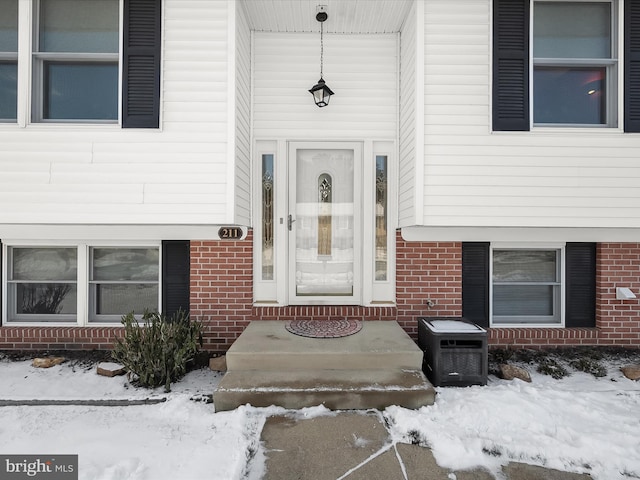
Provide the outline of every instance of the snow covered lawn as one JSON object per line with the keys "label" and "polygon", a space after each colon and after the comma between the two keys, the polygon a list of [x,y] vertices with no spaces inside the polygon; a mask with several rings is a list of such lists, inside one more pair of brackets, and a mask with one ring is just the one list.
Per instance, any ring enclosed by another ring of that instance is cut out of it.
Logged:
{"label": "snow covered lawn", "polygon": [[[214,413],[213,406],[203,401],[214,389],[221,376],[206,369],[193,371],[168,394],[131,387],[124,376],[111,378],[97,375],[94,369],[67,363],[47,369],[34,368],[29,361],[4,361],[0,362],[0,400],[64,399],[69,400],[167,398],[164,402],[152,405],[119,407],[83,406],[0,406],[0,454],[79,454],[79,479],[88,480],[258,479],[263,468],[259,443],[262,426],[268,415],[285,413],[283,409],[242,407],[230,412]],[[422,443],[431,447],[440,466],[458,469],[483,466],[494,472],[511,460],[580,473],[589,473],[597,480],[640,479],[640,383],[624,379],[616,362],[607,362],[608,376],[600,378],[578,372],[558,381],[530,369],[534,383],[501,380],[491,376],[487,387],[439,388],[435,405],[414,411],[391,406],[382,413],[389,423],[393,441]],[[322,407],[291,413],[302,416],[327,414]]]}

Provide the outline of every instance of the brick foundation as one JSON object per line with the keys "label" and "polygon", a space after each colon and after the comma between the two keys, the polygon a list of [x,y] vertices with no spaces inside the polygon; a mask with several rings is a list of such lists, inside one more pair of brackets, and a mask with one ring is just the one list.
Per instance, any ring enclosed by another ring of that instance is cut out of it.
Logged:
{"label": "brick foundation", "polygon": [[0,350],[107,350],[112,348],[115,337],[121,335],[123,329],[117,326],[111,327],[82,327],[78,326],[66,327],[22,327],[2,326],[0,330]]}
{"label": "brick foundation", "polygon": [[[348,318],[364,320],[396,320],[414,339],[417,335],[417,317],[461,316],[462,293],[461,242],[406,242],[396,234],[396,306],[365,307],[359,306],[313,306],[253,307],[253,261],[252,257],[253,239],[251,230],[246,239],[239,241],[191,241],[191,317],[204,323],[205,351],[225,352],[252,320],[287,320],[302,316],[315,319]],[[611,345],[640,347],[640,300],[616,300],[616,286],[629,287],[636,293],[640,291],[640,244],[607,243],[598,245],[596,285],[597,289],[596,328],[495,328],[489,330],[489,343],[491,347],[530,348],[581,345]],[[19,327],[3,326],[0,330],[0,349],[26,350],[107,349],[112,347],[113,339],[123,331],[120,327]]]}

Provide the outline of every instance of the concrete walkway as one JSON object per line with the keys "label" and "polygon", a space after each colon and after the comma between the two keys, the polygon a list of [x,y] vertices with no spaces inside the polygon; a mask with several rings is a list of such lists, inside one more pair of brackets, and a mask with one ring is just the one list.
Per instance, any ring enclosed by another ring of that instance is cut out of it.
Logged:
{"label": "concrete walkway", "polygon": [[[439,467],[429,449],[416,445],[392,443],[388,431],[378,415],[374,413],[349,413],[341,412],[334,416],[325,416],[299,420],[284,416],[277,416],[267,419],[261,437],[267,458],[265,480],[472,480],[496,480],[492,473],[481,469],[463,471],[454,471]],[[591,476],[564,472],[518,463],[510,463],[503,468],[500,480],[588,480]]]}

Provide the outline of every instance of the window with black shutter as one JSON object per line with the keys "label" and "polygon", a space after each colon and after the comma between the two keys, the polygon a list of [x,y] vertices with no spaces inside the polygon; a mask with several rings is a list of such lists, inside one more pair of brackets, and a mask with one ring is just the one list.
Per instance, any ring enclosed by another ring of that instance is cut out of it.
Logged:
{"label": "window with black shutter", "polygon": [[[587,126],[618,127],[618,98],[622,95],[624,108],[624,132],[640,132],[640,0],[605,0],[598,2],[574,1],[493,0],[493,64],[492,119],[494,131],[528,131],[533,126]],[[623,77],[624,91],[618,92],[618,77]],[[618,37],[623,36],[623,52],[618,50]],[[620,8],[623,9],[623,23],[618,22]],[[624,63],[618,61],[622,54]]]}
{"label": "window with black shutter", "polygon": [[[0,42],[0,123],[16,123],[19,118],[26,123],[55,123],[120,124],[125,128],[158,128],[160,111],[161,33],[161,0],[33,0],[31,9],[18,9],[18,0],[2,0],[2,33]],[[18,96],[18,83],[31,86],[30,96]],[[33,38],[29,48],[18,49],[18,38]],[[31,78],[18,79],[17,71],[28,71]],[[30,111],[26,120],[19,117],[28,107]]]}
{"label": "window with black shutter", "polygon": [[[464,242],[462,246],[462,302],[463,318],[482,326],[540,326],[561,324],[561,287],[565,292],[565,307],[564,326],[568,328],[595,328],[596,243],[567,243],[564,248],[532,248],[524,246],[520,248],[492,248],[488,242]],[[565,274],[564,279],[559,275],[564,261]],[[493,317],[490,322],[490,302]],[[492,289],[494,298],[489,297]]]}

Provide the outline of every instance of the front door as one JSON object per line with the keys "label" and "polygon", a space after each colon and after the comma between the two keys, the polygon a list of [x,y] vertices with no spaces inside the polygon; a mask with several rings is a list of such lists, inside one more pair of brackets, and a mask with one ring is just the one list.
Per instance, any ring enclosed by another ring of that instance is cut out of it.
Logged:
{"label": "front door", "polygon": [[362,179],[361,160],[361,146],[351,143],[291,143],[289,150],[289,177],[290,181],[287,224],[289,233],[289,303],[302,304],[358,304],[361,298],[360,261],[362,236],[361,199]]}

